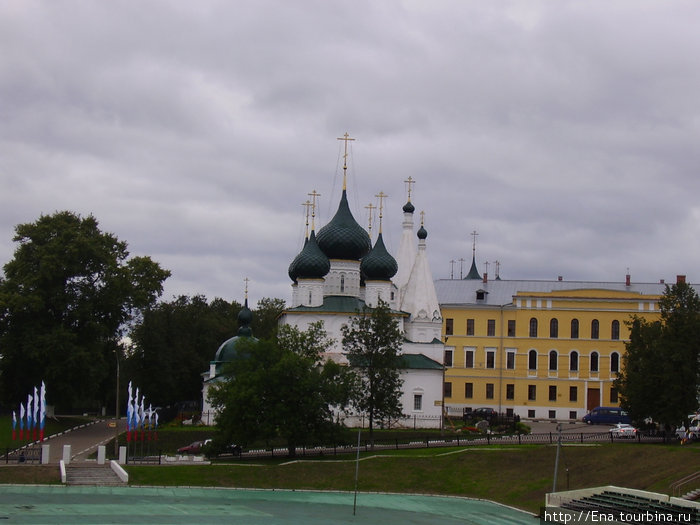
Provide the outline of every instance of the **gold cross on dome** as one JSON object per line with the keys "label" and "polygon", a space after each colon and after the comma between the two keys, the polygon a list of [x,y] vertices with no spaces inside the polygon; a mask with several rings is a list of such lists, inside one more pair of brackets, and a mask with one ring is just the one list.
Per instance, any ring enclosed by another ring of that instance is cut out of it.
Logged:
{"label": "gold cross on dome", "polygon": [[411,200],[412,185],[415,184],[415,181],[410,175],[407,180],[403,181],[407,184],[408,198],[409,203]]}
{"label": "gold cross on dome", "polygon": [[356,139],[350,137],[348,133],[346,132],[343,137],[337,138],[337,140],[342,140],[345,142],[343,160],[344,158],[343,169],[343,190],[346,190],[346,176],[347,166],[348,146],[348,142],[356,140]]}

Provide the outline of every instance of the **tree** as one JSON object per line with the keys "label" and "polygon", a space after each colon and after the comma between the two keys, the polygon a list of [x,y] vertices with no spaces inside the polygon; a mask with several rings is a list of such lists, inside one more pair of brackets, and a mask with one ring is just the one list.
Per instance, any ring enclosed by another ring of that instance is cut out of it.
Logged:
{"label": "tree", "polygon": [[685,282],[679,282],[671,287],[667,286],[659,303],[661,316],[658,321],[649,321],[635,316],[630,323],[630,340],[626,345],[626,353],[623,359],[623,367],[614,384],[622,396],[621,404],[636,421],[650,418],[667,426],[671,426],[685,420],[688,414],[697,410],[700,387],[700,299],[694,289]]}
{"label": "tree", "polygon": [[348,405],[352,379],[347,370],[332,361],[322,361],[322,355],[332,343],[323,328],[323,322],[311,324],[305,332],[288,325],[281,326],[274,339],[257,341],[253,339],[247,341],[239,352],[243,352],[244,358],[233,361],[225,371],[227,379],[212,388],[209,399],[218,412],[216,423],[220,433],[218,443],[235,443],[245,446],[258,440],[284,439],[290,456],[295,456],[296,448],[327,436],[333,430],[333,409]]}
{"label": "tree", "polygon": [[263,298],[258,301],[256,308],[253,312],[253,318],[251,328],[256,337],[260,339],[266,339],[273,338],[277,330],[278,318],[281,313],[285,308],[285,301],[278,298]]}
{"label": "tree", "polygon": [[230,303],[218,297],[209,303],[202,294],[190,297],[184,295],[167,302],[161,302],[145,310],[140,320],[132,326],[131,335],[133,349],[126,361],[122,375],[124,382],[133,381],[154,405],[166,406],[182,401],[200,401],[202,388],[202,373],[207,369],[219,346],[235,333],[236,322],[241,305],[235,302]]}
{"label": "tree", "polygon": [[3,401],[13,404],[42,380],[50,387],[51,402],[63,410],[104,407],[114,388],[114,380],[119,344],[127,323],[143,309],[154,303],[162,291],[162,283],[171,274],[148,257],[128,257],[127,244],[111,234],[100,231],[97,220],[91,215],[85,218],[68,211],[42,216],[35,222],[17,225],[14,241],[19,243],[12,260],[4,266],[4,277],[0,282],[0,372]]}
{"label": "tree", "polygon": [[368,415],[370,442],[373,442],[374,421],[385,421],[402,416],[400,399],[402,382],[400,375],[401,360],[400,355],[403,337],[398,327],[398,323],[392,315],[387,303],[380,300],[378,306],[372,309],[367,308],[352,319],[350,324],[342,327],[342,344],[350,364],[357,372],[361,383],[353,402],[356,408]]}

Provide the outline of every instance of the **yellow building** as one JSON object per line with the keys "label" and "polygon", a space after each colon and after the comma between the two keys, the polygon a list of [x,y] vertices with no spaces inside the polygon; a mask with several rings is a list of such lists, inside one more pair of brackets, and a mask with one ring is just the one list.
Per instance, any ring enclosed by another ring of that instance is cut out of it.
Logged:
{"label": "yellow building", "polygon": [[629,331],[627,323],[633,315],[657,320],[659,315],[658,301],[665,289],[665,284],[632,283],[628,275],[626,282],[592,282],[483,279],[473,272],[465,279],[439,280],[435,283],[443,318],[443,336],[446,343],[444,401],[449,415],[460,415],[465,408],[491,407],[501,412],[532,419],[578,420],[595,406],[619,406],[619,399],[613,383],[621,366]]}

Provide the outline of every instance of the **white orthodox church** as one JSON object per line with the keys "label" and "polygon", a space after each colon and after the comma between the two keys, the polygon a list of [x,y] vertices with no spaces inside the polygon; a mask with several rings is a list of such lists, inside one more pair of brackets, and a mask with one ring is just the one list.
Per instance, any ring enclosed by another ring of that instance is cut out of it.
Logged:
{"label": "white orthodox church", "polygon": [[[343,364],[349,363],[343,353],[341,328],[366,307],[375,307],[380,299],[389,305],[404,335],[402,350],[404,367],[401,373],[403,381],[401,402],[403,419],[392,422],[392,426],[404,426],[413,428],[440,427],[442,417],[444,367],[444,344],[441,340],[442,317],[426,253],[427,232],[422,222],[415,232],[413,214],[415,209],[411,201],[412,178],[408,180],[408,201],[403,207],[403,230],[396,260],[386,249],[381,230],[382,202],[380,202],[380,227],[376,242],[372,245],[369,233],[356,222],[349,208],[346,189],[346,165],[344,165],[342,196],[335,216],[316,233],[314,223],[300,253],[293,259],[288,271],[292,284],[292,305],[281,313],[278,323],[292,325],[304,330],[316,321],[323,321],[325,330],[335,343],[325,357]],[[250,314],[246,304],[239,317],[239,334],[222,344],[204,377],[203,398],[203,414],[211,413],[211,408],[206,398],[209,386],[217,380],[221,365],[235,355],[235,347],[240,338],[252,336],[249,329]],[[343,414],[346,425],[355,426],[362,422],[361,414]]]}

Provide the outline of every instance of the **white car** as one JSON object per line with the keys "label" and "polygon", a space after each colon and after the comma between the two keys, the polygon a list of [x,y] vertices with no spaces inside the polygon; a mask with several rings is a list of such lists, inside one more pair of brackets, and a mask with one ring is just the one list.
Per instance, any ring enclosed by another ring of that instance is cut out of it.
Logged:
{"label": "white car", "polygon": [[609,432],[613,438],[633,438],[637,436],[638,430],[633,426],[629,424],[618,423],[614,427],[610,428]]}

